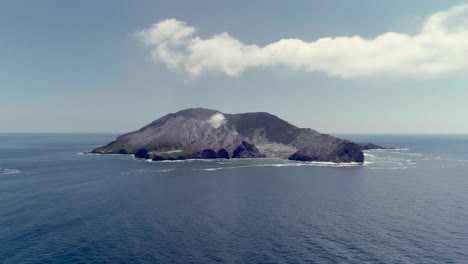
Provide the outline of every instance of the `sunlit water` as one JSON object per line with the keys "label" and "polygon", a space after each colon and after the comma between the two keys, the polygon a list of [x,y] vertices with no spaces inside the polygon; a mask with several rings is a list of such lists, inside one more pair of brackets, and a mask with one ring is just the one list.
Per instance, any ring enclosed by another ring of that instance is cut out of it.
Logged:
{"label": "sunlit water", "polygon": [[166,162],[151,162],[136,160],[128,156],[107,156],[78,154],[112,141],[116,135],[48,135],[30,134],[16,135],[0,134],[0,263],[142,263],[146,262],[207,263],[213,262],[250,263],[468,263],[468,136],[394,136],[344,135],[351,140],[368,141],[399,149],[368,151],[365,165],[293,162],[280,160],[233,160]]}

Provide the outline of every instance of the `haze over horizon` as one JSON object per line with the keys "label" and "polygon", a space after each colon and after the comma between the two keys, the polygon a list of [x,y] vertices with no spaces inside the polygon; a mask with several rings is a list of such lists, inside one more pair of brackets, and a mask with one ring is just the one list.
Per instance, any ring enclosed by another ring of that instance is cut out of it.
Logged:
{"label": "haze over horizon", "polygon": [[378,2],[367,0],[348,2],[336,1],[297,1],[287,4],[281,1],[247,1],[223,2],[208,0],[186,3],[182,1],[92,1],[66,2],[54,0],[35,2],[21,0],[0,2],[0,32],[2,36],[0,68],[1,91],[0,102],[0,132],[105,132],[121,133],[135,130],[168,113],[195,107],[215,109],[225,113],[269,112],[299,127],[308,127],[326,133],[381,133],[468,134],[468,122],[464,122],[468,107],[468,1],[406,1]]}

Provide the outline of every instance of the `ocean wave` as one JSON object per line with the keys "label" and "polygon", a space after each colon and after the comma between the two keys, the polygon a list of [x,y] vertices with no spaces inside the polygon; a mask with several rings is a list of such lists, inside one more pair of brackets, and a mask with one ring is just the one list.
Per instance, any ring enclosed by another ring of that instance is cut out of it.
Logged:
{"label": "ocean wave", "polygon": [[151,162],[158,163],[184,163],[201,162],[219,162],[220,159],[193,159],[175,160],[170,160],[154,161],[150,159],[146,160]]}
{"label": "ocean wave", "polygon": [[173,171],[178,169],[176,168],[168,168],[164,169],[144,169],[134,170],[130,172],[121,172],[121,174],[131,174],[131,172],[136,173],[155,173],[155,172],[159,173],[163,173]]}
{"label": "ocean wave", "polygon": [[437,158],[436,159],[436,160],[445,161],[460,162],[468,162],[468,160],[462,159],[443,159],[439,157]]}
{"label": "ocean wave", "polygon": [[387,154],[393,154],[411,156],[417,156],[422,157],[425,155],[418,153],[410,153],[406,152],[410,149],[407,148],[403,148],[405,149],[386,149],[368,150],[364,151],[364,155],[367,156],[375,156],[374,154],[384,153]]}
{"label": "ocean wave", "polygon": [[439,156],[435,157],[427,157],[422,159],[422,160],[427,161],[436,161],[443,162],[447,161],[452,162],[458,162],[463,163],[468,162],[468,160],[464,159],[448,158],[443,158]]}
{"label": "ocean wave", "polygon": [[177,169],[173,168],[170,168],[166,169],[156,170],[156,172],[164,173],[167,172],[174,171]]}
{"label": "ocean wave", "polygon": [[388,152],[386,153],[396,154],[410,156],[417,156],[421,157],[425,155],[418,153],[410,153],[394,152]]}
{"label": "ocean wave", "polygon": [[318,167],[340,167],[344,168],[351,167],[361,167],[367,164],[354,162],[350,163],[345,163],[323,162],[298,162],[294,163],[293,162],[289,163],[276,163],[254,164],[250,165],[228,166],[224,167],[202,168],[193,169],[193,170],[208,171],[213,171],[229,169],[245,168],[260,167],[299,167],[303,166]]}
{"label": "ocean wave", "polygon": [[363,152],[381,152],[398,151],[408,151],[411,149],[407,148],[393,148],[391,149],[376,149],[364,150]]}
{"label": "ocean wave", "polygon": [[19,174],[21,173],[21,171],[17,169],[10,169],[4,168],[0,168],[0,175],[4,175]]}
{"label": "ocean wave", "polygon": [[416,168],[416,166],[410,166],[412,167],[406,166],[403,166],[399,167],[376,167],[370,168],[368,169],[375,170],[404,170],[412,168]]}
{"label": "ocean wave", "polygon": [[439,158],[438,160],[444,161],[448,161],[463,162],[468,162],[468,160],[462,159],[443,159]]}
{"label": "ocean wave", "polygon": [[206,171],[213,171],[225,169],[234,168],[236,167],[216,167],[218,168],[213,168],[199,169],[195,169],[193,170]]}
{"label": "ocean wave", "polygon": [[416,168],[420,160],[426,160],[425,155],[418,153],[406,152],[410,149],[405,148],[398,151],[394,149],[374,150],[365,151],[364,153],[367,167],[369,169],[376,170],[374,169],[383,170],[388,170],[409,169]]}

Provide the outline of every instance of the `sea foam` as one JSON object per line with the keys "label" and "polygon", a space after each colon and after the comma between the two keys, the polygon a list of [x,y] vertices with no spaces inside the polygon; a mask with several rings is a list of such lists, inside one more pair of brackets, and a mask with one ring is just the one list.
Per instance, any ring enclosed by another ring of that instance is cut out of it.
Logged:
{"label": "sea foam", "polygon": [[0,168],[0,175],[6,175],[17,174],[21,173],[21,171],[17,169],[10,169],[4,168]]}

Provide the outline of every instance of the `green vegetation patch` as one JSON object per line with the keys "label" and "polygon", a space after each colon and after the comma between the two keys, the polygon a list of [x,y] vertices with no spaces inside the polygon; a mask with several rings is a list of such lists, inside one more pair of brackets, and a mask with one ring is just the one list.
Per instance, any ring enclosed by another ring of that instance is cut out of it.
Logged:
{"label": "green vegetation patch", "polygon": [[178,150],[160,151],[161,150],[149,152],[151,158],[157,156],[159,156],[165,159],[176,159],[179,157],[190,155],[192,152],[188,150],[182,149],[183,150]]}

